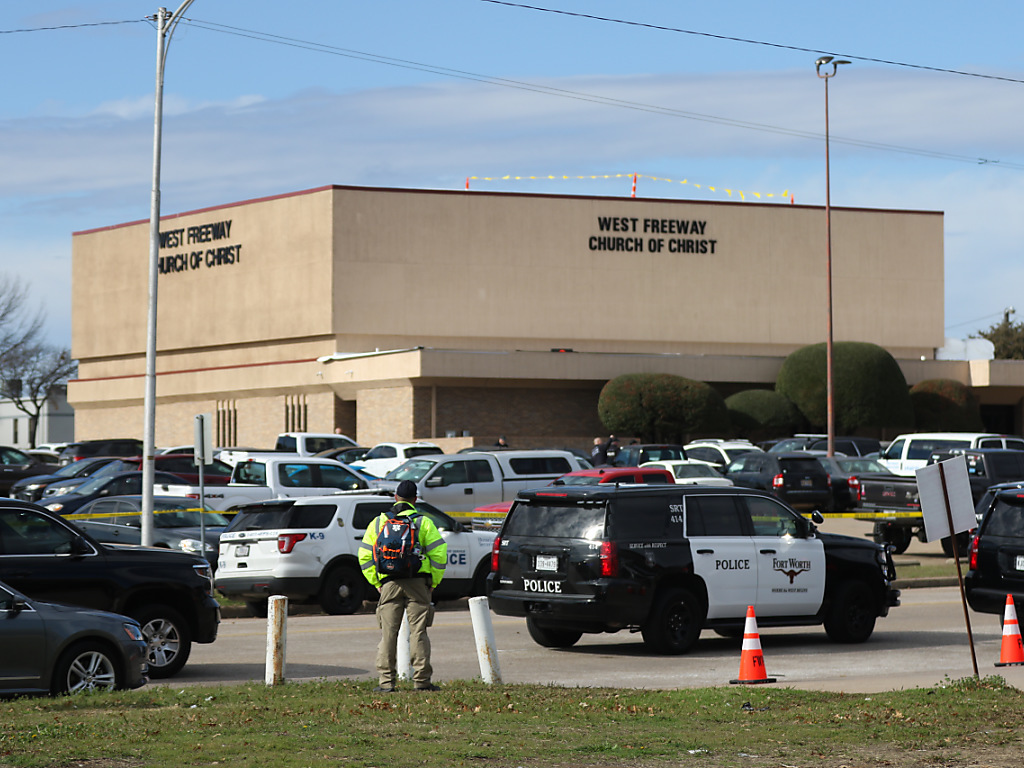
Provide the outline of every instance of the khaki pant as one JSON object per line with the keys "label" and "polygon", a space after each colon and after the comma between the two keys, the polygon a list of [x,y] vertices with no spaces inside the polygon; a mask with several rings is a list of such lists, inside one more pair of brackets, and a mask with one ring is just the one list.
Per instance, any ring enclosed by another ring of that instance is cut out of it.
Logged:
{"label": "khaki pant", "polygon": [[396,658],[398,637],[404,614],[408,613],[410,637],[410,658],[413,669],[413,687],[425,687],[431,683],[430,643],[426,629],[432,623],[433,613],[430,598],[430,590],[424,578],[417,577],[406,579],[392,579],[382,584],[376,614],[382,635],[377,654],[376,663],[380,686],[393,687],[397,682]]}

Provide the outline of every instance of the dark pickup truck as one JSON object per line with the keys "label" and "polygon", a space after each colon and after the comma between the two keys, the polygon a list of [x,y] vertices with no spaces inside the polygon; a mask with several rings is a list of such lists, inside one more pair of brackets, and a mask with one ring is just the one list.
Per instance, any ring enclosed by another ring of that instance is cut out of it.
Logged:
{"label": "dark pickup truck", "polygon": [[212,572],[209,563],[198,555],[146,547],[101,544],[58,515],[33,504],[4,498],[0,502],[0,579],[26,596],[48,602],[64,603],[113,612],[134,618],[142,628],[147,645],[148,676],[159,679],[173,675],[184,666],[193,643],[212,643],[217,637],[221,609],[213,596]]}
{"label": "dark pickup truck", "polygon": [[[924,540],[923,522],[915,477],[860,475],[860,501],[856,507],[868,514],[857,519],[871,519],[874,523],[874,537],[877,542],[890,544],[897,553],[905,551],[914,536]],[[1024,480],[1024,451],[998,448],[933,453],[929,459],[929,464],[949,459],[962,453],[965,457],[973,502],[976,506],[991,486],[1002,483]],[[966,552],[968,537],[963,534],[958,542],[960,552]],[[945,538],[942,542],[944,552],[952,556],[952,543]]]}

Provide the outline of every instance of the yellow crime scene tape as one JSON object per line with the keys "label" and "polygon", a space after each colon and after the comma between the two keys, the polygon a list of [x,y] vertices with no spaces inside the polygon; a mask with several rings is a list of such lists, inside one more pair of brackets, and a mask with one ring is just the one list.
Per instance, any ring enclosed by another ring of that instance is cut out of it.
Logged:
{"label": "yellow crime scene tape", "polygon": [[[121,517],[139,517],[141,513],[136,511],[134,512],[117,512],[95,513],[81,513],[65,515],[63,519],[74,520],[103,519]],[[209,510],[203,510],[199,508],[189,508],[187,509],[159,510],[154,510],[154,514],[170,514],[186,512],[204,512],[209,513]]]}

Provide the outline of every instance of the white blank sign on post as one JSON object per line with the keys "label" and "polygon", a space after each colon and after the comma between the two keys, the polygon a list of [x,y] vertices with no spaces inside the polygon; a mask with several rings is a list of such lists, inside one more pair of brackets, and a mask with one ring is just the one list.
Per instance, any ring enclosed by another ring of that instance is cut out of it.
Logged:
{"label": "white blank sign on post", "polygon": [[[977,524],[965,456],[959,456],[919,469],[916,473],[919,495],[927,540],[934,541],[975,528]],[[950,532],[946,509],[947,495],[954,531]],[[945,491],[942,485],[945,480]]]}

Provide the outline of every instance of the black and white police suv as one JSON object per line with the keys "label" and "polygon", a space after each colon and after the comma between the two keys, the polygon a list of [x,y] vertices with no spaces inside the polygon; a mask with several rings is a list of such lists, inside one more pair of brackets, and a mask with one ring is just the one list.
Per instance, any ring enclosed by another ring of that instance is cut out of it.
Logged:
{"label": "black and white police suv", "polygon": [[488,586],[490,608],[498,614],[525,617],[531,638],[544,647],[570,647],[585,633],[640,631],[649,649],[661,653],[684,653],[694,645],[705,627],[726,636],[741,635],[748,606],[754,606],[759,627],[823,624],[830,639],[840,642],[863,642],[871,636],[877,619],[899,604],[899,592],[890,585],[896,574],[889,551],[870,541],[818,531],[815,525],[766,492],[751,489],[690,486],[611,487],[598,485],[521,491],[494,543]]}

